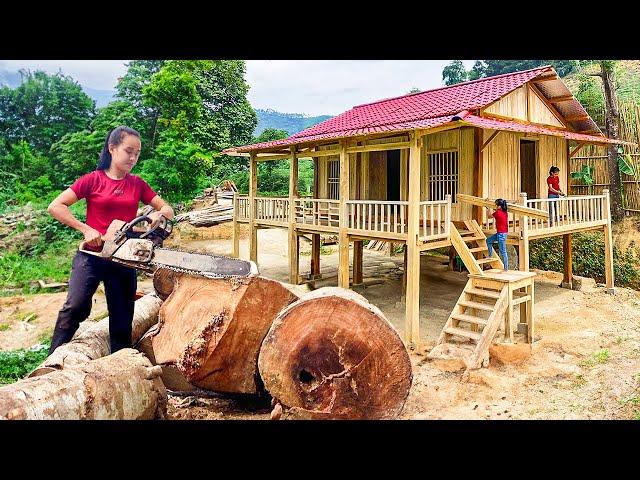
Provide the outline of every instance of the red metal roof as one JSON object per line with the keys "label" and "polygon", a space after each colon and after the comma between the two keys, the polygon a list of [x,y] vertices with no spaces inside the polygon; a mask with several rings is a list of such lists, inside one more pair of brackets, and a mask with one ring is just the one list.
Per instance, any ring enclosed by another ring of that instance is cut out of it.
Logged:
{"label": "red metal roof", "polygon": [[[261,150],[276,147],[284,147],[322,140],[328,140],[386,132],[390,133],[423,128],[432,128],[452,121],[452,117],[459,112],[476,110],[491,104],[527,82],[543,74],[555,73],[551,66],[544,66],[533,69],[490,77],[445,87],[383,100],[357,106],[339,115],[291,136],[285,139],[226,149],[221,153]],[[602,143],[612,143],[607,139],[592,135],[574,134],[581,138],[599,138]],[[521,125],[514,122],[505,121],[497,124],[514,125]],[[539,134],[545,127],[534,127]],[[559,135],[556,130],[548,129],[552,134]]]}

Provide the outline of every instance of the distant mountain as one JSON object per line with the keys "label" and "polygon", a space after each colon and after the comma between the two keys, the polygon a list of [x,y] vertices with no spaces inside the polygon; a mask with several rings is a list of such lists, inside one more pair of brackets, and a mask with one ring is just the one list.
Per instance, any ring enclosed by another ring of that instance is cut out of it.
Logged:
{"label": "distant mountain", "polygon": [[269,109],[265,110],[261,109],[255,109],[258,119],[258,123],[253,136],[259,136],[265,130],[269,128],[279,129],[287,131],[290,135],[294,134],[328,119],[333,117],[329,115],[324,115],[312,117],[305,116],[301,114],[289,113],[282,113]]}
{"label": "distant mountain", "polygon": [[[115,90],[107,90],[95,89],[81,85],[84,92],[96,102],[96,107],[99,108],[105,106],[113,100],[114,100],[116,92]],[[16,71],[0,70],[0,86],[7,86],[11,88],[15,88],[19,86],[21,82],[21,77],[20,73]]]}

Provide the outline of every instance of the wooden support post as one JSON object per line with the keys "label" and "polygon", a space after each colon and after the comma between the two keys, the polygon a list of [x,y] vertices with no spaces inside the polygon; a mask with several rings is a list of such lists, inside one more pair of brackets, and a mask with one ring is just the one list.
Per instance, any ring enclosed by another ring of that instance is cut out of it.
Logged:
{"label": "wooden support post", "polygon": [[312,242],[311,265],[311,277],[315,279],[316,277],[320,275],[320,234],[312,234]]}
{"label": "wooden support post", "polygon": [[347,152],[347,144],[344,140],[341,146],[340,161],[340,192],[339,199],[340,203],[339,232],[339,253],[338,276],[338,286],[344,288],[349,288],[349,239],[347,232],[348,219],[347,202],[349,199],[349,158]]}
{"label": "wooden support post", "polygon": [[[484,155],[482,150],[483,138],[483,128],[474,128],[474,195],[478,197],[484,198],[484,184],[483,180],[484,172]],[[473,219],[477,221],[479,225],[483,225],[483,207],[479,206],[473,206]]]}
{"label": "wooden support post", "polygon": [[[529,271],[529,240],[528,215],[521,215],[520,218],[521,233],[519,241],[519,249],[518,253],[519,259],[519,271]],[[527,197],[527,193],[522,192],[520,194],[519,203],[526,207]]]}
{"label": "wooden support post", "polygon": [[406,297],[407,275],[407,248],[406,243],[403,247],[403,266],[404,266],[402,278],[402,298],[406,303]]}
{"label": "wooden support post", "polygon": [[363,283],[363,241],[359,240],[354,242],[353,255],[353,283],[354,285]]}
{"label": "wooden support post", "polygon": [[299,240],[296,229],[295,218],[295,201],[298,197],[298,160],[295,145],[291,150],[290,176],[289,181],[289,221],[288,225],[289,237],[288,241],[289,251],[289,268],[290,278],[289,283],[294,284],[299,284]]}
{"label": "wooden support post", "polygon": [[563,235],[563,252],[564,274],[562,282],[560,287],[565,288],[572,289],[572,282],[573,278],[572,271],[572,234],[571,233]]}
{"label": "wooden support post", "polygon": [[240,234],[239,229],[239,224],[237,220],[238,216],[238,193],[234,191],[233,198],[233,249],[232,256],[235,258],[239,258],[239,238]]}
{"label": "wooden support post", "polygon": [[505,317],[505,324],[504,341],[506,342],[513,343],[513,293],[514,289],[512,288],[510,283],[507,287],[508,291],[508,302],[507,311]]}
{"label": "wooden support post", "polygon": [[612,294],[615,293],[614,286],[613,248],[613,243],[611,225],[611,221],[610,198],[609,189],[604,189],[603,193],[605,197],[603,217],[608,221],[604,227],[605,255],[605,280],[607,292]]}
{"label": "wooden support post", "polygon": [[419,293],[420,271],[420,254],[417,243],[419,224],[420,178],[421,157],[422,149],[422,140],[417,137],[416,133],[410,133],[409,177],[407,234],[407,257],[406,274],[407,278],[406,297],[405,342],[410,346],[417,347],[420,341],[419,328]]}
{"label": "wooden support post", "polygon": [[255,221],[256,210],[255,199],[257,192],[257,166],[256,153],[252,152],[250,155],[249,196],[249,225],[250,229],[249,242],[249,254],[250,260],[257,263],[257,227]]}
{"label": "wooden support post", "polygon": [[451,246],[449,248],[449,271],[453,271],[455,267],[455,262],[456,252],[455,247]]}
{"label": "wooden support post", "polygon": [[534,323],[535,301],[535,278],[531,278],[531,283],[529,287],[527,287],[527,292],[531,299],[524,303],[529,307],[526,310],[526,322],[528,326],[527,331],[527,340],[529,344],[533,343],[534,339]]}

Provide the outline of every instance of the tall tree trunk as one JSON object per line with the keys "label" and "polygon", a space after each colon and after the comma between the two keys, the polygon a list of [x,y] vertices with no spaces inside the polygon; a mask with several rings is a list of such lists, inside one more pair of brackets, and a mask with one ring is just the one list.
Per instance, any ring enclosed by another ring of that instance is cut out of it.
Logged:
{"label": "tall tree trunk", "polygon": [[[603,84],[605,101],[605,121],[607,136],[614,139],[619,139],[619,129],[620,119],[615,89],[615,81],[613,65],[612,61],[604,60],[600,62],[601,72],[601,76]],[[608,170],[610,182],[610,197],[612,220],[617,221],[622,219],[624,215],[624,211],[622,201],[622,188],[618,163],[618,159],[617,146],[612,144],[608,148]]]}

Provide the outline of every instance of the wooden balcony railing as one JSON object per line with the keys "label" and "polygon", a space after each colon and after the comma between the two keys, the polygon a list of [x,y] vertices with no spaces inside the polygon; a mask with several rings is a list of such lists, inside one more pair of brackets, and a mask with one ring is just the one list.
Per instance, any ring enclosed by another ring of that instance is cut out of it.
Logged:
{"label": "wooden balcony railing", "polygon": [[255,218],[256,222],[266,224],[276,224],[286,226],[289,222],[289,199],[286,197],[282,198],[270,197],[257,197],[254,199],[255,203]]}
{"label": "wooden balcony railing", "polygon": [[451,196],[447,195],[445,200],[439,201],[426,201],[420,202],[420,221],[418,235],[420,241],[427,241],[439,239],[444,239],[448,238],[450,234],[451,214]]}
{"label": "wooden balcony railing", "polygon": [[318,227],[318,230],[334,231],[338,232],[339,224],[340,203],[338,200],[318,199],[305,199],[295,199],[295,223],[299,225],[308,225]]}

